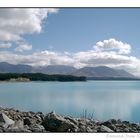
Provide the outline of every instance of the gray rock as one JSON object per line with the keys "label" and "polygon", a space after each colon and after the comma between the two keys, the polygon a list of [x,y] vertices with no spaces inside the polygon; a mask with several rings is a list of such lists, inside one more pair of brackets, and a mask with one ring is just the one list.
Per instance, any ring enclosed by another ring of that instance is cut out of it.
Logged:
{"label": "gray rock", "polygon": [[113,124],[117,124],[117,120],[113,119],[111,119],[109,120],[102,123],[102,124],[106,126],[109,126]]}
{"label": "gray rock", "polygon": [[24,128],[23,121],[19,121],[21,120],[17,121],[13,124],[6,128],[4,128],[4,132],[32,132],[29,130],[25,127]]}
{"label": "gray rock", "polygon": [[93,131],[90,127],[86,127],[86,132],[93,132]]}
{"label": "gray rock", "polygon": [[110,129],[114,131],[116,131],[116,127],[113,123],[111,126],[109,126]]}
{"label": "gray rock", "polygon": [[131,123],[130,125],[131,127],[140,128],[140,125],[135,123]]}
{"label": "gray rock", "polygon": [[67,116],[68,117],[63,117],[67,120],[68,120],[76,125],[78,125],[78,121],[74,118]]}
{"label": "gray rock", "polygon": [[44,127],[43,126],[38,124],[33,124],[35,125],[31,125],[29,129],[33,132],[46,132]]}
{"label": "gray rock", "polygon": [[36,114],[34,117],[38,120],[41,120],[41,117],[40,116]]}
{"label": "gray rock", "polygon": [[69,117],[65,117],[58,115],[54,113],[50,113],[47,115],[46,116],[41,112],[33,113],[35,112],[23,112],[10,108],[11,109],[5,108],[0,108],[0,133],[5,132],[93,132],[91,133],[98,132],[140,132],[140,124],[138,123],[132,123],[128,121],[123,121],[119,120],[111,119],[107,121],[101,122],[103,121],[97,121],[93,119],[85,119]]}
{"label": "gray rock", "polygon": [[130,123],[129,121],[123,121],[122,123],[126,124],[127,125],[131,124]]}
{"label": "gray rock", "polygon": [[80,125],[79,124],[78,129],[79,127],[78,132],[86,132],[87,131],[87,127],[84,125]]}
{"label": "gray rock", "polygon": [[93,129],[92,128],[92,133],[97,133],[97,130]]}
{"label": "gray rock", "polygon": [[114,125],[117,127],[123,128],[121,127],[125,126],[121,123]]}
{"label": "gray rock", "polygon": [[121,119],[118,119],[117,122],[119,124],[123,123],[122,122]]}
{"label": "gray rock", "polygon": [[20,120],[18,120],[18,122],[17,120],[13,126],[14,127],[18,129],[19,128],[20,129],[24,128],[24,122]]}
{"label": "gray rock", "polygon": [[24,121],[24,125],[31,125],[31,120],[28,118],[26,118],[22,121]]}
{"label": "gray rock", "polygon": [[120,132],[122,131],[118,128],[117,127],[116,132]]}
{"label": "gray rock", "polygon": [[37,114],[35,116],[34,114],[34,119],[36,123],[41,123],[42,122],[42,118]]}
{"label": "gray rock", "polygon": [[109,121],[106,121],[102,123],[99,125],[103,125],[108,127],[112,125],[113,124]]}
{"label": "gray rock", "polygon": [[26,125],[24,125],[24,128],[30,130],[30,126]]}
{"label": "gray rock", "polygon": [[52,112],[47,115],[42,123],[42,124],[45,128],[47,131],[56,132],[66,132],[70,131],[73,132],[76,127],[71,121],[65,119],[61,116],[56,114],[53,112]]}
{"label": "gray rock", "polygon": [[26,115],[28,117],[32,117],[31,113],[29,112],[27,112]]}
{"label": "gray rock", "polygon": [[33,132],[24,128],[21,129],[21,128],[16,129],[18,128],[7,128],[9,129],[5,129],[4,132],[9,132],[13,133],[18,132],[24,132],[26,133]]}
{"label": "gray rock", "polygon": [[129,128],[124,128],[124,132],[129,132]]}
{"label": "gray rock", "polygon": [[4,132],[3,131],[3,127],[1,125],[0,127],[0,133]]}
{"label": "gray rock", "polygon": [[115,119],[111,119],[111,120],[106,121],[100,124],[106,126],[111,129],[111,130],[116,131],[116,126],[115,126],[117,122]]}
{"label": "gray rock", "polygon": [[14,124],[15,122],[3,113],[0,113],[0,125],[1,125],[5,128],[9,127],[9,126]]}
{"label": "gray rock", "polygon": [[110,119],[109,122],[111,122],[113,124],[117,124],[117,120],[113,119]]}
{"label": "gray rock", "polygon": [[114,131],[107,127],[103,125],[101,125],[99,129],[100,132],[114,132]]}

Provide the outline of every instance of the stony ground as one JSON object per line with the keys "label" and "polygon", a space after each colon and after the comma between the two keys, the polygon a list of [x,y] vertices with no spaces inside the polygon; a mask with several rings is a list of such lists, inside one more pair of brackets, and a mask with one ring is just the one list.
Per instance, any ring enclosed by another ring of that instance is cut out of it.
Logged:
{"label": "stony ground", "polygon": [[74,118],[67,116],[61,116],[52,112],[45,115],[41,112],[33,113],[35,112],[22,112],[18,110],[5,108],[6,109],[0,108],[0,132],[27,132],[25,133],[32,132],[42,132],[40,133],[47,132],[89,132],[93,133],[98,132],[110,132],[108,133],[115,132],[140,132],[140,124],[133,123],[126,121],[117,120],[113,119],[107,120],[109,121],[100,122],[93,119],[79,118]]}

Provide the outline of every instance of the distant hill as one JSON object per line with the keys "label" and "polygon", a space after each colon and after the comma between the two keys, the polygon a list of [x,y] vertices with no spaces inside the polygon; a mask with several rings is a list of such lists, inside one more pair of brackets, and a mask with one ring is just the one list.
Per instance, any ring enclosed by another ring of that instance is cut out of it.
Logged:
{"label": "distant hill", "polygon": [[48,74],[66,74],[64,75],[69,74],[77,70],[76,68],[70,66],[62,65],[47,65],[49,66],[42,67],[34,68],[34,72],[38,72]]}
{"label": "distant hill", "polygon": [[79,76],[94,77],[134,77],[133,75],[129,73],[124,70],[118,70],[104,66],[101,66],[97,67],[86,67],[79,69],[76,71],[72,73],[72,75]]}
{"label": "distant hill", "polygon": [[34,67],[27,65],[20,64],[16,65],[10,64],[6,62],[0,62],[0,73],[38,73],[51,74],[49,75],[53,74],[70,75],[77,76],[94,77],[123,77],[134,78],[134,76],[133,75],[129,73],[124,70],[113,69],[113,68],[108,67],[104,66],[92,67],[86,67],[79,69],[77,69],[71,66],[63,65],[53,65],[38,67]]}
{"label": "distant hill", "polygon": [[0,62],[0,73],[31,73],[32,71],[32,67],[28,65],[24,65],[20,64],[16,65],[10,64],[6,62]]}

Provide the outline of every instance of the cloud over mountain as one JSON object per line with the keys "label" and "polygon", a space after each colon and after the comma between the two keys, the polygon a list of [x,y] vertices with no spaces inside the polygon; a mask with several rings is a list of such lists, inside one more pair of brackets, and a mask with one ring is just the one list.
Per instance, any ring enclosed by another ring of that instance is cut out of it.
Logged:
{"label": "cloud over mountain", "polygon": [[[125,42],[111,38],[107,40],[102,40],[95,43],[91,49],[87,51],[82,51],[73,53],[71,52],[58,52],[44,49],[44,50],[39,49],[34,52],[34,46],[26,40],[25,35],[40,34],[43,29],[43,25],[44,21],[48,19],[48,14],[53,13],[57,13],[59,9],[51,8],[1,8],[0,11],[0,50],[1,48],[0,55],[0,60],[1,62],[5,61],[14,64],[25,64],[37,66],[52,65],[68,65],[80,68],[87,66],[93,67],[102,65],[114,68],[118,68],[127,70],[127,71],[140,76],[139,72],[140,70],[140,59],[136,58],[136,57],[131,55],[131,52],[134,48],[129,44]],[[32,51],[25,55],[24,51],[29,51],[32,50]],[[4,48],[7,51],[3,51]],[[8,48],[10,48],[9,50],[8,52]],[[59,40],[62,41],[64,40]],[[12,49],[13,46],[13,51]]]}
{"label": "cloud over mountain", "polygon": [[[116,42],[121,42],[119,47],[119,43],[116,46],[118,50],[118,52],[115,51],[117,50],[113,50],[115,45],[113,46],[110,45],[111,50],[109,49],[100,49],[100,51],[95,48],[88,51],[79,52],[75,53],[65,52],[64,53],[60,52],[49,51],[47,50],[35,52],[31,54],[25,55],[19,54],[15,54],[11,52],[0,52],[0,59],[1,61],[5,61],[13,64],[17,64],[21,63],[22,64],[26,64],[35,66],[54,65],[68,65],[80,68],[87,66],[93,67],[102,65],[114,68],[123,69],[135,75],[140,75],[139,73],[140,69],[140,60],[133,56],[127,55],[125,54],[127,53],[121,53],[120,55],[120,50],[126,48],[127,48],[125,43],[112,39]],[[122,46],[123,43],[125,47],[123,48],[123,44]],[[127,46],[130,46],[128,43]],[[109,38],[108,43],[110,40]],[[98,44],[98,43],[99,42],[95,43]],[[26,47],[24,48],[23,46],[24,50]]]}

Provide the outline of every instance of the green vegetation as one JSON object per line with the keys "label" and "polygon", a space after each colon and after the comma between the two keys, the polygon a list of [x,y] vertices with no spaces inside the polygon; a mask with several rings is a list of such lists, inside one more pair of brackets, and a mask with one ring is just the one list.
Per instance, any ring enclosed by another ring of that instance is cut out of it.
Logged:
{"label": "green vegetation", "polygon": [[8,81],[12,79],[16,79],[15,80],[20,78],[20,79],[24,78],[23,79],[25,78],[30,80],[31,81],[86,81],[86,77],[79,77],[68,75],[50,75],[39,73],[0,73],[0,81]]}

